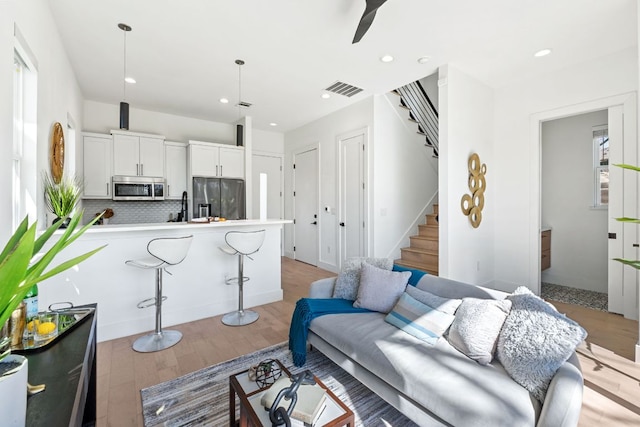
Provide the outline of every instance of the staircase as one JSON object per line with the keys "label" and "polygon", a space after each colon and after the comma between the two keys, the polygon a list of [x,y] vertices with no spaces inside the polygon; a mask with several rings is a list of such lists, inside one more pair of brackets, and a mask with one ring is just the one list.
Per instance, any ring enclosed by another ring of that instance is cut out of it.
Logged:
{"label": "staircase", "polygon": [[434,157],[438,157],[439,146],[438,129],[438,113],[419,80],[392,91],[394,93],[400,97],[400,107],[409,110],[409,116],[408,120],[417,124],[417,133],[425,137],[425,145],[433,149]]}
{"label": "staircase", "polygon": [[433,204],[433,213],[426,215],[426,225],[418,225],[419,229],[418,235],[410,237],[410,247],[401,249],[401,259],[395,260],[395,264],[424,271],[434,275],[438,275],[439,232],[438,215],[438,204]]}

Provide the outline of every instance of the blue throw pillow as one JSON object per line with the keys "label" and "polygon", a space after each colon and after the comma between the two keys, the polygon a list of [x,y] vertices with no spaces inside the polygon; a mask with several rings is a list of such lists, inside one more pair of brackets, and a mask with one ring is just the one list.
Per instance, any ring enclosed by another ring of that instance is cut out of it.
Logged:
{"label": "blue throw pillow", "polygon": [[403,271],[407,271],[411,272],[411,276],[409,279],[408,284],[413,285],[411,286],[416,286],[419,281],[424,275],[429,274],[427,273],[419,270],[401,266],[394,264],[393,265],[392,271],[403,272]]}
{"label": "blue throw pillow", "polygon": [[454,315],[441,312],[427,305],[420,302],[405,292],[391,311],[385,318],[386,322],[417,338],[430,344],[435,345],[437,341],[444,333],[455,319]]}

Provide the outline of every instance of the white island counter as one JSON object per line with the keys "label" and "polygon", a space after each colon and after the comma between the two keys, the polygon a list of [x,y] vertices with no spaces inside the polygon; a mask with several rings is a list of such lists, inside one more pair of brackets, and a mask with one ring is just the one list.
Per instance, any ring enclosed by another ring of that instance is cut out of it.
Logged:
{"label": "white island counter", "polygon": [[39,310],[44,310],[52,303],[69,301],[76,305],[98,302],[98,342],[154,330],[155,308],[138,309],[135,304],[155,295],[155,271],[140,269],[125,265],[126,260],[147,256],[146,245],[152,238],[194,235],[194,239],[186,259],[180,264],[167,270],[174,275],[164,274],[163,294],[169,298],[162,304],[163,328],[237,310],[239,288],[225,284],[225,278],[237,276],[237,257],[225,254],[218,248],[226,245],[224,238],[228,231],[251,231],[264,229],[267,233],[261,250],[245,261],[244,272],[251,280],[244,285],[244,307],[248,308],[281,300],[283,296],[281,286],[281,229],[289,220],[232,220],[223,222],[201,223],[168,223],[94,226],[56,258],[53,265],[103,245],[109,245],[75,268],[48,280],[39,287]]}

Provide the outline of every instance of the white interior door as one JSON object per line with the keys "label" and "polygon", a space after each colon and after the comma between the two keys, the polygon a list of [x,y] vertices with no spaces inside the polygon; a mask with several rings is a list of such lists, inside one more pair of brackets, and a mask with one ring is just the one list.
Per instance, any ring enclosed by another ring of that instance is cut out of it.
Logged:
{"label": "white interior door", "polygon": [[[282,166],[283,160],[281,156],[275,156],[258,154],[254,154],[252,158],[252,214],[251,218],[256,219],[260,218],[260,174],[264,172],[267,176],[267,219],[283,219],[283,187]],[[281,256],[284,252],[284,229],[281,229]]]}
{"label": "white interior door", "polygon": [[252,161],[252,218],[257,219],[260,217],[260,208],[259,204],[260,192],[260,174],[264,172],[267,176],[267,219],[282,219],[282,157],[278,156],[260,155],[254,153]]}
{"label": "white interior door", "polygon": [[624,110],[623,106],[609,107],[609,138],[610,142],[609,195],[609,264],[608,287],[609,311],[622,314],[627,318],[638,319],[638,275],[637,270],[612,260],[616,258],[638,259],[638,236],[638,225],[619,222],[614,218],[625,217],[638,218],[637,180],[639,175],[634,171],[624,170],[613,165],[623,163],[637,165],[638,159],[638,153],[635,135],[635,127],[632,120],[625,120]]}
{"label": "white interior door", "polygon": [[364,217],[364,133],[354,136],[339,140],[340,166],[340,175],[339,179],[340,193],[339,220],[340,250],[340,267],[347,258],[365,256],[364,231],[365,222]]}
{"label": "white interior door", "polygon": [[609,235],[608,246],[608,311],[615,313],[622,314],[624,310],[623,273],[624,267],[621,263],[614,261],[614,258],[622,258],[624,237],[622,223],[614,219],[623,216],[623,170],[611,165],[622,163],[623,159],[622,128],[622,106],[608,108],[609,155],[610,160],[609,177],[608,231]]}
{"label": "white interior door", "polygon": [[318,262],[318,179],[318,150],[314,148],[294,155],[294,259],[316,266]]}

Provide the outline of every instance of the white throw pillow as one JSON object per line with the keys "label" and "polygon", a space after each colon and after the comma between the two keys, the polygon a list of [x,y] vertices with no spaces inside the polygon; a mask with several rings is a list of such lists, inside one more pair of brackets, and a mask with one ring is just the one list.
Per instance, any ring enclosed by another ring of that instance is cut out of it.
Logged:
{"label": "white throw pillow", "polygon": [[381,269],[365,263],[362,267],[360,278],[360,285],[358,291],[357,298],[353,305],[355,307],[362,308],[385,313],[389,313],[405,290],[407,286],[408,280],[411,276],[411,272],[396,272]]}
{"label": "white throw pillow", "polygon": [[360,273],[363,264],[370,264],[385,270],[391,270],[393,266],[393,260],[388,258],[374,258],[354,257],[346,260],[340,273],[336,281],[332,297],[353,300],[357,299],[358,290],[360,282]]}
{"label": "white throw pillow", "polygon": [[448,334],[448,340],[450,344],[465,355],[483,365],[488,365],[492,361],[501,329],[510,311],[512,303],[508,300],[479,299],[475,298],[464,298],[456,313],[455,319],[452,324]]}

